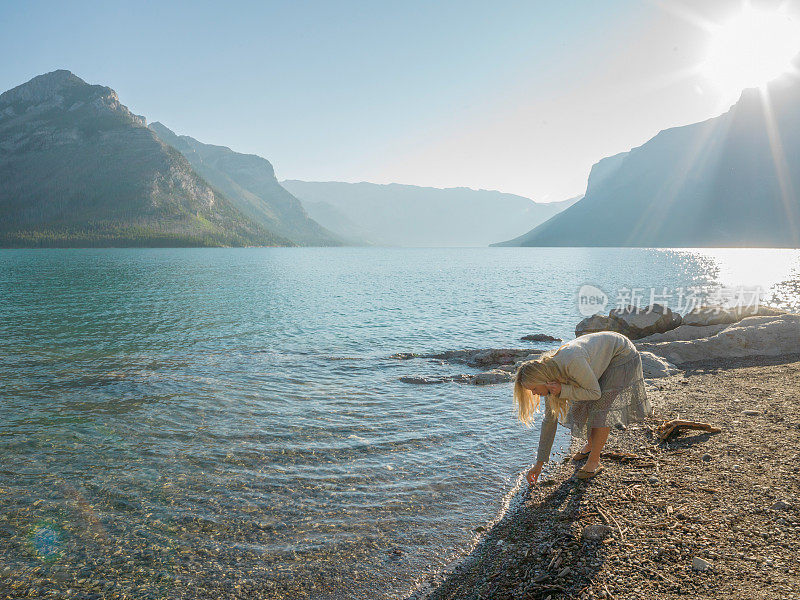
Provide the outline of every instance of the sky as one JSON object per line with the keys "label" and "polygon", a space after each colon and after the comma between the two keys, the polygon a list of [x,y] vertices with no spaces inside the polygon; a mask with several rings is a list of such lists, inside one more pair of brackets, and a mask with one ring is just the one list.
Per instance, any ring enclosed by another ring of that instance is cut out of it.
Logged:
{"label": "sky", "polygon": [[[2,0],[0,6],[0,90],[10,89],[37,75],[63,67],[89,82],[109,85],[133,112],[163,123],[177,133],[270,159],[280,179],[390,183],[502,190],[544,202],[561,200],[584,193],[590,168],[598,159],[637,147],[662,130],[703,120],[728,110],[740,90],[728,89],[698,67],[709,53],[709,24],[722,23],[741,8],[740,0],[595,0],[521,1],[303,1],[152,2]],[[753,0],[753,4],[772,9],[787,1]]]}

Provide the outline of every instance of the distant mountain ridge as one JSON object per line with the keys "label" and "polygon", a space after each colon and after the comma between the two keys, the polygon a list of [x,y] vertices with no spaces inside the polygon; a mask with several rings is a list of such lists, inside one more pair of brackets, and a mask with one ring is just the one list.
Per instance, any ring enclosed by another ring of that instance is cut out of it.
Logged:
{"label": "distant mountain ridge", "polygon": [[202,179],[179,152],[165,144],[147,127],[145,119],[130,112],[110,87],[89,84],[65,69],[41,75],[0,95],[0,246],[94,246],[185,245],[189,246],[228,245],[289,245],[293,243],[246,217]]}
{"label": "distant mountain ridge", "polygon": [[276,180],[272,164],[260,156],[235,152],[228,147],[206,144],[186,135],[179,136],[158,121],[149,126],[161,140],[178,150],[207,182],[226,196],[235,207],[252,220],[283,237],[302,244],[325,245],[340,245],[345,242],[344,238],[327,230],[309,216],[299,201]]}
{"label": "distant mountain ridge", "polygon": [[350,183],[338,182],[314,182],[287,180],[281,184],[298,198],[311,216],[326,227],[363,243],[394,246],[484,246],[505,236],[516,235],[548,219],[576,201],[577,198],[551,203],[537,203],[528,198],[496,191],[461,188],[433,188],[399,184]]}
{"label": "distant mountain ridge", "polygon": [[745,91],[728,112],[703,122],[664,130],[641,146],[598,162],[592,170],[584,199],[521,236],[494,245],[503,246],[768,247],[800,247],[800,110],[800,80],[787,76],[770,84],[766,96],[754,89]]}

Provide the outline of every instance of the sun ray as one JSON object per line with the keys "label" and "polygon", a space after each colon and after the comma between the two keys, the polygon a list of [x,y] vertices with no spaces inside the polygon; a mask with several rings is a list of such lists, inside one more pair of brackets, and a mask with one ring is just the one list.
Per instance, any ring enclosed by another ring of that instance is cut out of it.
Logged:
{"label": "sun ray", "polygon": [[686,181],[696,169],[704,168],[716,154],[712,150],[712,145],[721,139],[727,134],[728,120],[721,121],[711,120],[704,124],[704,128],[695,140],[693,144],[677,163],[673,171],[674,176],[670,179],[668,184],[655,191],[655,197],[651,211],[644,211],[638,223],[631,228],[628,240],[629,244],[637,239],[651,237],[658,234],[657,228],[679,196]]}
{"label": "sun ray", "polygon": [[791,230],[792,240],[796,246],[800,245],[800,239],[797,228],[798,218],[795,199],[795,195],[790,174],[790,169],[785,156],[779,130],[772,107],[768,86],[760,90],[761,103],[764,114],[766,129],[784,210],[786,214],[786,219]]}
{"label": "sun ray", "polygon": [[662,10],[694,26],[707,32],[712,32],[717,25],[712,21],[702,16],[696,11],[684,5],[678,4],[674,2],[667,2],[663,0],[653,0],[653,4]]}

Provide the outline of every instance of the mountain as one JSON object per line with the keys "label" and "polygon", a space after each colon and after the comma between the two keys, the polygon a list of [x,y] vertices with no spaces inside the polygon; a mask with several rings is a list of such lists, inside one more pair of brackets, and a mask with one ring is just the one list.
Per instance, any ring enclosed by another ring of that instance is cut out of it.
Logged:
{"label": "mountain", "polygon": [[665,130],[641,146],[601,161],[593,167],[584,199],[522,236],[495,245],[512,246],[761,247],[800,247],[800,111],[800,81],[787,76],[771,83],[765,96],[756,89],[746,90],[727,113],[699,123]]}
{"label": "mountain", "polygon": [[494,191],[453,188],[442,189],[396,184],[288,181],[282,181],[283,186],[300,199],[310,214],[323,225],[343,235],[377,245],[404,246],[484,246],[505,236],[517,235],[546,220],[578,199],[552,203],[538,203],[520,196]]}
{"label": "mountain", "polygon": [[308,215],[299,201],[277,182],[272,164],[260,156],[237,153],[227,147],[206,144],[186,135],[179,136],[158,121],[149,126],[162,141],[180,151],[196,171],[210,184],[225,195],[235,207],[252,220],[282,236],[304,245],[341,245],[344,240],[321,226]]}
{"label": "mountain", "polygon": [[301,203],[310,216],[319,223],[324,223],[326,228],[337,233],[354,244],[364,246],[381,245],[380,240],[371,232],[363,228],[360,224],[355,222],[344,212],[332,204],[324,201],[310,201]]}
{"label": "mountain", "polygon": [[39,76],[0,95],[0,246],[170,246],[291,245],[289,241],[246,217],[199,177],[180,153],[161,142],[147,126],[144,118],[130,113],[111,88],[89,84],[65,69]]}

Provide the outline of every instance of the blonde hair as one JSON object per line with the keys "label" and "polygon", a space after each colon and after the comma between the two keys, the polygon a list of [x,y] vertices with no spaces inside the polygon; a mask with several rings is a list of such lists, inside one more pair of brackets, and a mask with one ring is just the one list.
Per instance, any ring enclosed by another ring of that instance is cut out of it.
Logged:
{"label": "blonde hair", "polygon": [[[535,385],[544,384],[551,381],[566,383],[568,379],[553,358],[559,350],[552,350],[542,354],[539,358],[521,363],[516,373],[514,388],[514,402],[519,420],[528,426],[532,423],[534,414],[538,412],[541,397],[533,393],[529,388]],[[545,399],[546,410],[555,418],[561,420],[566,416],[569,407],[566,399],[556,396],[548,395]]]}

